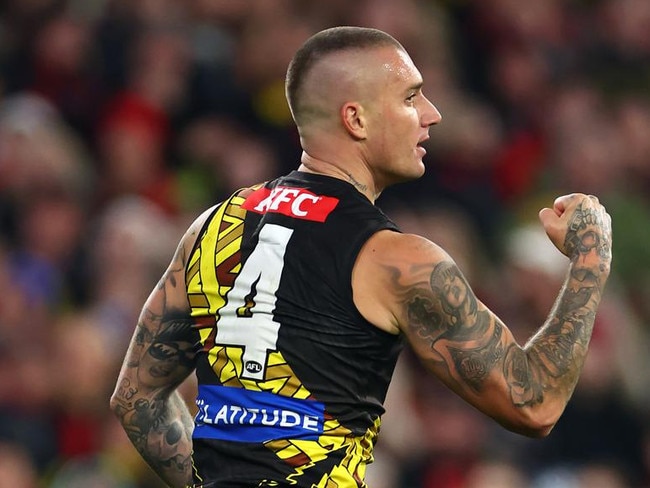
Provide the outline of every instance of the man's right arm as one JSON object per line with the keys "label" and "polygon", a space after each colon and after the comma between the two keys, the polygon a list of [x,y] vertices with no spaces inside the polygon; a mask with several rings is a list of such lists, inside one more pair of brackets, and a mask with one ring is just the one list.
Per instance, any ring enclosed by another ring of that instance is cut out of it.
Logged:
{"label": "man's right arm", "polygon": [[204,223],[213,210],[209,209],[196,220],[182,238],[169,266],[145,303],[124,359],[110,404],[112,410],[118,418],[129,438],[142,457],[170,487],[184,487],[192,484],[191,458],[193,422],[189,410],[176,388],[194,371],[196,351],[192,317],[185,286],[185,268],[194,244]]}
{"label": "man's right arm", "polygon": [[424,365],[464,399],[511,430],[530,436],[543,436],[548,434],[561,415],[575,387],[584,363],[597,309],[609,271],[611,256],[611,230],[609,216],[596,199],[582,195],[572,195],[557,200],[554,209],[544,209],[539,216],[553,243],[571,258],[566,280],[547,319],[534,336],[522,348],[504,323],[478,299],[452,258],[435,244],[416,236],[382,232],[373,237],[364,249],[355,269],[355,301],[366,318],[387,331],[402,331]]}

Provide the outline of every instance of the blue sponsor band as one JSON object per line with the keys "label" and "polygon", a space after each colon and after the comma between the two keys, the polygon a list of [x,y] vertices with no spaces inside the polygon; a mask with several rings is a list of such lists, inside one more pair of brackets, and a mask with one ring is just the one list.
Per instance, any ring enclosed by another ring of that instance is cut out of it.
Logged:
{"label": "blue sponsor band", "polygon": [[317,401],[291,398],[269,393],[216,385],[199,385],[196,402],[198,409],[195,420],[194,438],[203,438],[247,442],[263,442],[275,439],[290,438],[309,440],[316,440],[323,433],[324,413],[324,404]]}

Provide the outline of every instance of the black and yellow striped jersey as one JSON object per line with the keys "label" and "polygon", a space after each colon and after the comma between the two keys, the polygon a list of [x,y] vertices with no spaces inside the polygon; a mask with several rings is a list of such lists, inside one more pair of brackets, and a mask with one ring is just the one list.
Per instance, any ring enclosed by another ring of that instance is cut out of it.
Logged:
{"label": "black and yellow striped jersey", "polygon": [[385,215],[350,184],[337,178],[295,171],[284,177],[236,193],[217,207],[204,226],[188,262],[186,272],[187,292],[201,347],[196,371],[199,384],[193,441],[194,479],[197,487],[271,487],[290,486],[328,488],[363,487],[366,465],[372,461],[372,451],[379,429],[384,400],[401,346],[401,339],[378,329],[361,317],[352,300],[351,272],[359,250],[371,235],[382,229],[398,229]]}

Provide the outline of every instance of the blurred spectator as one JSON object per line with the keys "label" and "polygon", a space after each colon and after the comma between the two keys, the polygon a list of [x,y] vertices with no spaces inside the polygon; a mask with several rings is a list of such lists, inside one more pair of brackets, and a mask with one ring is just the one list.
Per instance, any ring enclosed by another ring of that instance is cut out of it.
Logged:
{"label": "blurred spectator", "polygon": [[92,133],[91,129],[98,114],[99,103],[105,95],[104,85],[99,77],[99,65],[94,59],[93,45],[91,41],[92,30],[88,20],[67,14],[61,14],[48,19],[36,33],[32,47],[31,66],[29,66],[27,89],[46,98],[56,106],[68,124],[88,142]]}
{"label": "blurred spectator", "polygon": [[397,189],[397,194],[401,191],[416,192],[405,195],[405,199],[415,200],[426,206],[455,206],[471,220],[471,225],[476,227],[477,236],[489,256],[496,257],[496,236],[501,224],[503,209],[496,186],[489,184],[496,179],[496,166],[503,143],[503,130],[496,113],[492,107],[479,101],[464,97],[449,98],[444,102],[450,116],[443,115],[444,124],[432,132],[428,147],[436,159],[435,165],[429,168],[421,180]]}
{"label": "blurred spectator", "polygon": [[78,137],[62,120],[53,106],[40,97],[24,94],[7,98],[0,108],[0,187],[2,191],[0,210],[3,239],[15,246],[9,253],[13,280],[27,292],[35,307],[40,303],[55,308],[84,300],[83,284],[79,283],[77,250],[85,222],[85,204],[89,189],[85,186],[92,183],[92,174],[87,165],[88,156]]}
{"label": "blurred spectator", "polygon": [[36,488],[39,486],[37,472],[29,457],[19,443],[8,443],[0,441],[0,473],[3,473],[0,477],[0,488]]}
{"label": "blurred spectator", "polygon": [[233,189],[241,188],[250,183],[251,179],[255,181],[264,181],[269,179],[279,171],[279,165],[273,148],[263,139],[250,133],[240,126],[225,119],[205,118],[198,119],[179,135],[179,154],[184,164],[179,173],[180,189],[183,201],[189,209],[197,214],[203,209],[229,196]]}
{"label": "blurred spectator", "polygon": [[529,485],[527,476],[522,469],[512,464],[506,462],[486,460],[472,467],[463,488],[521,488]]}
{"label": "blurred spectator", "polygon": [[553,469],[549,469],[537,477],[531,485],[532,488],[629,488],[638,486],[629,482],[617,467],[603,464],[592,463],[580,468],[574,469],[565,467]]}
{"label": "blurred spectator", "polygon": [[[49,364],[51,340],[46,325],[52,317],[42,304],[32,304],[24,290],[14,286],[7,270],[6,256],[0,255],[0,350],[0,443],[16,444],[21,447],[16,456],[18,462],[29,465],[37,474],[41,473],[57,455],[56,446],[56,433],[51,420],[51,401],[53,392],[49,374],[50,370]],[[2,448],[0,464],[7,459],[7,454]],[[30,470],[26,468],[25,475],[29,476]]]}
{"label": "blurred spectator", "polygon": [[170,132],[174,115],[184,101],[189,63],[187,39],[175,30],[144,30],[134,42],[128,66],[126,86],[109,100],[98,126],[97,136],[101,162],[99,204],[104,205],[112,199],[125,195],[140,195],[155,203],[166,212],[173,213],[179,210],[175,182],[168,157]]}
{"label": "blurred spectator", "polygon": [[[54,352],[50,367],[52,368],[51,378],[53,390],[53,405],[55,413],[55,423],[58,435],[58,452],[62,459],[87,456],[95,453],[101,448],[100,439],[104,420],[103,407],[112,390],[111,374],[115,374],[113,353],[107,331],[102,330],[98,324],[90,321],[90,317],[79,314],[61,317],[54,325],[52,344]],[[88,375],[89,370],[96,374]]]}
{"label": "blurred spectator", "polygon": [[160,208],[143,198],[127,196],[113,201],[103,209],[94,222],[95,226],[89,240],[88,272],[92,285],[88,307],[88,320],[103,329],[108,349],[116,354],[125,347],[134,329],[142,305],[169,263],[177,242],[182,232],[176,225]]}

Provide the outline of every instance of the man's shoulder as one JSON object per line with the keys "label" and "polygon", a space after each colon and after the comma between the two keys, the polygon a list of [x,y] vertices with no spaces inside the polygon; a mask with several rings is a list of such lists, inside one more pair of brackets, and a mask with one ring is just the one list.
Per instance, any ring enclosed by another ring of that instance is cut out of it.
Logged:
{"label": "man's shoulder", "polygon": [[390,229],[385,229],[375,233],[369,240],[363,251],[369,256],[373,256],[373,261],[384,264],[388,263],[433,264],[449,258],[446,252],[438,245],[426,238],[416,234],[404,233]]}

